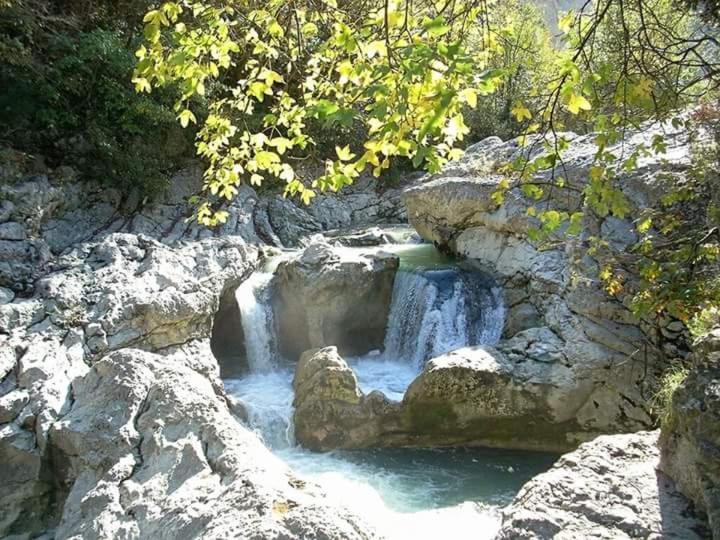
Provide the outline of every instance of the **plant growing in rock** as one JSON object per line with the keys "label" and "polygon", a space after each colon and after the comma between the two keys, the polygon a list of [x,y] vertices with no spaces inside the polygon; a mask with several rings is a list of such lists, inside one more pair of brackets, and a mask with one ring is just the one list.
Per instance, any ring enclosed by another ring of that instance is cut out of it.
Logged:
{"label": "plant growing in rock", "polygon": [[690,372],[685,366],[679,365],[674,365],[666,370],[661,379],[657,391],[651,400],[651,407],[652,411],[664,428],[671,429],[672,426],[668,425],[671,420],[671,409],[673,396],[678,387],[684,382]]}

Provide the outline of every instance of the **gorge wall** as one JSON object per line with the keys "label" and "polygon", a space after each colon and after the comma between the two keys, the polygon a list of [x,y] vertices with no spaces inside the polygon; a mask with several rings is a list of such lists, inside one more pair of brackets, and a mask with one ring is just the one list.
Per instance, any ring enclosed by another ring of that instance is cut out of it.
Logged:
{"label": "gorge wall", "polygon": [[221,302],[259,266],[264,245],[296,245],[304,235],[331,227],[365,224],[403,215],[396,192],[380,198],[366,183],[347,198],[321,197],[317,205],[303,209],[278,196],[259,197],[252,189],[243,187],[230,209],[231,219],[215,232],[185,222],[192,208],[186,200],[199,188],[200,176],[195,168],[177,175],[170,191],[152,203],[106,188],[78,182],[70,169],[29,171],[7,164],[0,171],[0,465],[3,480],[0,490],[0,537],[27,538],[45,534],[59,538],[155,538],[252,536],[266,538],[368,538],[374,535],[359,519],[336,505],[316,489],[293,475],[241,422],[243,407],[225,393],[210,347],[211,328]]}
{"label": "gorge wall", "polygon": [[[544,410],[538,417],[545,423],[561,425],[569,443],[576,443],[602,433],[630,432],[652,428],[654,422],[648,404],[657,387],[658,378],[672,362],[684,362],[689,352],[683,344],[684,326],[678,321],[667,320],[660,329],[635,318],[627,306],[630,298],[611,298],[604,290],[598,276],[600,263],[588,255],[587,235],[597,234],[615,250],[625,250],[637,240],[631,218],[624,220],[613,217],[597,218],[587,211],[585,219],[585,235],[540,245],[529,239],[528,230],[539,223],[526,212],[533,203],[516,188],[507,194],[505,205],[498,207],[492,197],[503,177],[496,168],[522,151],[516,143],[490,138],[469,148],[465,156],[419,186],[409,188],[404,195],[410,223],[427,240],[459,256],[477,260],[491,269],[504,288],[508,310],[504,339],[496,347],[515,377],[525,378],[524,388],[535,388]],[[671,134],[666,155],[641,159],[637,171],[621,179],[622,189],[635,209],[654,204],[662,194],[664,182],[669,182],[667,161],[671,162],[673,175],[680,175],[689,164],[688,146],[682,133]],[[592,138],[567,135],[572,142],[564,157],[564,173],[568,182],[583,186],[593,159]],[[626,140],[626,152],[648,141],[657,125]],[[548,171],[539,173],[536,181],[547,181]]]}

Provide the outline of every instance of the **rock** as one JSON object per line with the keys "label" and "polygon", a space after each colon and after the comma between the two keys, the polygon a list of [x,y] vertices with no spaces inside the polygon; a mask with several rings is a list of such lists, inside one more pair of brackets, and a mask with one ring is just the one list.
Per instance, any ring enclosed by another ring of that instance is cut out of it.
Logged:
{"label": "rock", "polygon": [[312,485],[297,481],[291,472],[261,444],[257,437],[237,422],[209,380],[176,358],[127,349],[97,361],[88,375],[77,386],[73,410],[53,426],[51,439],[61,479],[69,491],[56,532],[57,537],[115,537],[163,538],[193,537],[303,538],[356,539],[373,537],[362,523],[319,493]]}
{"label": "rock", "polygon": [[[684,351],[684,332],[667,332],[661,337],[628,309],[629,302],[607,296],[598,277],[600,263],[588,255],[587,239],[560,236],[547,247],[534,244],[528,231],[539,224],[527,211],[536,202],[526,198],[519,188],[507,191],[505,203],[498,207],[491,197],[504,177],[497,173],[497,165],[516,157],[522,151],[514,140],[502,144],[496,137],[470,147],[463,158],[403,192],[410,223],[425,240],[436,243],[441,249],[477,261],[494,274],[504,291],[508,312],[504,334],[505,340],[497,345],[514,363],[527,356],[534,358],[533,365],[546,360],[568,371],[562,390],[573,413],[566,426],[575,430],[567,436],[581,440],[603,433],[630,432],[649,429],[655,424],[646,399],[657,390],[659,379],[672,360],[666,354]],[[637,239],[632,218],[638,209],[657,203],[666,189],[668,163],[664,158],[650,156],[640,161],[638,171],[619,177],[619,183],[632,208],[627,219],[594,217],[592,212],[585,212],[585,229],[607,241],[611,250],[624,251]],[[582,191],[595,150],[591,136],[564,135],[571,142],[563,157],[563,178]],[[672,164],[674,173],[680,174],[690,164],[687,137],[668,129],[669,152],[678,160]],[[624,142],[626,151],[648,141],[667,126],[649,125]],[[546,328],[554,337],[550,347],[544,353],[542,341],[528,342],[532,328]],[[574,211],[581,200],[565,197],[552,201],[554,211]],[[538,172],[537,181],[547,181],[551,171]],[[518,333],[523,344],[511,342]],[[521,344],[522,352],[513,352]]]}
{"label": "rock", "polygon": [[641,432],[628,435],[603,436],[583,444],[575,451],[561,457],[551,470],[535,477],[522,488],[511,505],[503,511],[502,526],[495,540],[542,540],[552,538],[559,540],[585,538],[613,540],[618,539],[645,539],[658,538],[682,540],[699,540],[707,537],[703,521],[693,515],[690,502],[678,491],[671,479],[655,469],[658,463],[657,432]]}
{"label": "rock", "polygon": [[484,446],[536,450],[562,451],[576,446],[580,437],[574,418],[575,404],[567,390],[572,388],[572,373],[561,364],[527,357],[512,362],[506,354],[489,347],[469,347],[457,350],[429,361],[422,372],[410,385],[401,403],[391,401],[379,391],[365,395],[359,389],[355,374],[334,347],[306,351],[298,363],[294,377],[295,400],[294,426],[297,440],[305,447],[315,450],[400,447]]}
{"label": "rock", "polygon": [[37,282],[38,294],[45,301],[46,313],[61,325],[70,326],[83,321],[68,320],[68,314],[81,313],[90,323],[85,328],[88,348],[95,354],[128,346],[156,349],[181,344],[189,340],[208,335],[221,298],[227,290],[234,289],[257,265],[257,251],[235,237],[209,239],[173,249],[147,237],[116,233],[110,235],[87,251],[75,250],[64,257],[68,268],[63,272],[48,276]]}
{"label": "rock", "polygon": [[393,243],[391,238],[378,227],[375,227],[355,233],[333,237],[333,242],[343,246],[352,247],[367,247]]}
{"label": "rock", "polygon": [[296,440],[305,447],[314,450],[325,450],[349,448],[364,448],[376,446],[387,446],[389,438],[385,435],[397,427],[399,419],[399,404],[389,400],[380,392],[373,392],[366,396],[360,391],[356,376],[334,346],[306,351],[301,357],[296,368],[293,384],[295,392],[293,421]]}
{"label": "rock", "polygon": [[490,347],[466,347],[430,360],[420,375],[412,382],[403,399],[403,414],[407,423],[405,429],[414,446],[472,445],[494,447],[557,451],[573,448],[578,442],[573,436],[578,427],[574,421],[574,409],[578,406],[567,393],[575,383],[572,372],[558,361],[549,360],[545,355],[553,344],[545,341],[541,350],[527,349],[513,361],[510,356]]}
{"label": "rock", "polygon": [[11,290],[0,286],[0,305],[7,304],[13,301],[15,297],[15,293]]}
{"label": "rock", "polygon": [[603,221],[601,227],[601,236],[610,243],[612,248],[618,251],[625,250],[638,242],[639,238],[632,223],[627,220],[617,218],[613,216],[608,216]]}
{"label": "rock", "polygon": [[0,464],[3,480],[0,484],[0,534],[5,538],[14,535],[32,537],[47,530],[52,525],[53,517],[49,509],[53,491],[52,478],[47,475],[41,452],[37,447],[33,433],[13,423],[0,425]]}
{"label": "rock", "polygon": [[[191,167],[173,178],[173,188],[152,200],[141,200],[136,192],[124,199],[120,192],[92,182],[80,184],[60,169],[42,176],[21,173],[0,184],[0,478],[0,537],[158,537],[367,538],[375,536],[363,524],[296,477],[264,449],[256,437],[238,422],[248,415],[241,403],[225,395],[209,342],[219,306],[259,264],[258,249],[247,243],[262,243],[266,236],[278,245],[293,244],[329,225],[290,200],[259,196],[245,185],[228,207],[229,220],[215,231],[185,222],[193,209],[187,200],[203,182],[199,169]],[[353,204],[343,204],[342,224],[377,219],[400,208],[399,191],[389,205],[374,194],[374,185],[357,190]]]}
{"label": "rock", "polygon": [[542,324],[542,317],[535,306],[526,302],[524,302],[507,309],[505,324],[503,335],[506,337],[512,337],[521,331],[541,326]]}
{"label": "rock", "polygon": [[705,335],[696,346],[696,355],[700,355],[697,367],[691,370],[684,382],[675,391],[666,419],[663,423],[660,440],[661,452],[661,469],[675,480],[679,490],[692,500],[699,510],[707,514],[714,539],[720,537],[720,361],[720,333],[716,329],[715,334]]}
{"label": "rock", "polygon": [[0,239],[5,240],[15,240],[17,241],[26,239],[26,234],[25,229],[20,223],[12,222],[9,222],[0,224]]}
{"label": "rock", "polygon": [[280,351],[287,359],[297,359],[304,350],[336,344],[341,354],[357,355],[382,348],[390,305],[394,279],[398,266],[398,257],[385,253],[359,253],[355,251],[336,249],[325,243],[316,243],[303,250],[300,255],[280,263],[273,279],[273,310],[278,329]]}
{"label": "rock", "polygon": [[296,206],[289,200],[279,196],[277,196],[268,200],[266,204],[266,212],[273,232],[279,239],[283,247],[294,247],[299,245],[301,238],[320,232],[322,229],[322,225],[303,209]]}
{"label": "rock", "polygon": [[23,389],[16,389],[0,397],[0,424],[7,423],[15,419],[29,401],[29,394],[27,390]]}

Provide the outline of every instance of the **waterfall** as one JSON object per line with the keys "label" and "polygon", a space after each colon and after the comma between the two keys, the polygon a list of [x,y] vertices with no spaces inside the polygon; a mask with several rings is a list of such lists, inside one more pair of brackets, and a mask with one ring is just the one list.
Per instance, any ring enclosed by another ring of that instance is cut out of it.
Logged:
{"label": "waterfall", "polygon": [[420,370],[428,359],[464,346],[479,344],[494,344],[499,340],[504,322],[504,308],[500,289],[494,286],[488,277],[479,272],[463,272],[456,268],[451,267],[442,269],[402,271],[396,275],[386,335],[384,356],[388,360],[409,362]]}
{"label": "waterfall", "polygon": [[273,334],[273,316],[270,304],[270,289],[268,285],[274,274],[268,272],[259,272],[252,275],[238,287],[235,294],[241,318],[246,350],[247,361],[251,372],[270,372],[276,364],[275,340]]}

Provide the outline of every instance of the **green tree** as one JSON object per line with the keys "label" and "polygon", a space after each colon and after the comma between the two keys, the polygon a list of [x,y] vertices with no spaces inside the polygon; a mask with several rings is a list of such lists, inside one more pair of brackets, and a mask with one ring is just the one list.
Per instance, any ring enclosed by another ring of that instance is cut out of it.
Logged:
{"label": "green tree", "polygon": [[[616,153],[609,149],[648,121],[665,122],[670,130],[685,129],[693,140],[694,165],[685,175],[666,179],[666,194],[658,208],[647,208],[634,222],[641,240],[630,253],[615,254],[597,236],[589,239],[591,251],[604,263],[601,275],[610,294],[633,296],[633,306],[640,315],[651,317],[669,314],[687,322],[707,308],[720,304],[717,274],[720,250],[716,191],[718,158],[717,89],[720,82],[720,59],[717,27],[701,22],[694,13],[668,0],[606,0],[594,3],[592,8],[563,16],[559,26],[565,33],[565,49],[557,53],[557,77],[543,89],[541,106],[525,109],[532,117],[524,138],[529,144],[528,152],[513,164],[515,172],[504,188],[521,187],[539,201],[537,214],[543,225],[536,235],[539,240],[564,228],[577,235],[582,229],[584,212],[601,218],[607,216],[628,217],[629,205],[618,182],[636,168],[639,160],[650,153],[661,157],[667,149],[664,135],[657,135],[649,144],[637,146],[632,153]],[[568,184],[562,173],[562,155],[568,144],[560,131],[587,125],[594,134],[596,150],[589,177],[578,184]],[[540,170],[551,170],[554,181],[548,186],[540,186],[533,180]],[[574,208],[558,213],[551,203],[566,198],[577,201]],[[622,276],[628,272],[641,278],[632,283]],[[693,114],[688,115],[688,106],[700,106]]]}
{"label": "green tree", "polygon": [[[369,168],[376,176],[390,167],[391,159],[403,157],[434,172],[460,152],[453,147],[468,133],[461,107],[475,107],[479,94],[492,92],[499,79],[499,72],[480,69],[488,62],[464,46],[465,37],[481,15],[480,7],[465,1],[439,3],[399,1],[356,4],[331,1],[289,3],[279,0],[259,3],[211,5],[199,2],[167,2],[145,15],[146,44],[139,49],[134,81],[139,92],[178,83],[182,93],[175,106],[179,122],[185,126],[199,121],[192,104],[199,96],[207,100],[209,114],[201,122],[197,151],[207,162],[205,200],[200,202],[197,219],[210,226],[226,219],[221,202],[232,198],[240,181],[258,184],[270,178],[283,180],[288,194],[297,194],[307,203],[318,190],[339,190]],[[307,128],[309,122],[350,127],[360,122],[368,139],[336,147],[334,158],[326,160],[326,173],[308,185],[298,178],[293,163],[309,154],[317,143]],[[249,124],[249,118],[262,120]]]}
{"label": "green tree", "polygon": [[[139,50],[134,82],[140,92],[176,84],[182,92],[174,108],[181,125],[200,123],[197,150],[209,165],[196,219],[210,226],[226,219],[221,204],[233,197],[240,182],[259,183],[276,177],[285,183],[287,193],[309,201],[317,190],[339,190],[368,168],[378,176],[400,157],[433,172],[461,153],[455,148],[469,132],[463,113],[499,88],[489,104],[514,118],[528,152],[513,163],[495,198],[501,204],[506,190],[517,186],[539,203],[532,210],[542,226],[533,234],[536,241],[560,231],[579,235],[586,215],[626,217],[630,207],[617,181],[649,153],[661,155],[667,146],[662,135],[626,156],[608,150],[648,120],[667,121],[678,127],[687,124],[687,106],[707,103],[704,117],[712,118],[720,77],[717,6],[706,2],[697,13],[690,1],[681,6],[669,0],[598,0],[560,17],[561,43],[553,52],[536,12],[513,1],[458,0],[451,2],[400,0],[239,3],[229,1],[208,3],[185,0],[165,3],[145,14],[145,43]],[[635,222],[642,241],[623,261],[614,260],[598,238],[590,238],[590,247],[606,264],[601,274],[611,294],[634,293],[637,312],[646,315],[668,313],[688,321],[706,304],[718,305],[717,288],[710,276],[718,263],[716,202],[703,194],[713,191],[712,169],[717,161],[717,139],[694,146],[698,158],[689,179],[671,188],[661,208],[651,209]],[[363,138],[337,145],[323,175],[309,183],[300,179],[293,164],[315,153],[318,134],[307,126],[343,126],[349,134],[359,124]],[[588,178],[573,186],[562,176],[563,153],[569,144],[562,132],[569,129],[595,132],[596,153]],[[629,292],[613,267],[614,262],[641,275],[641,285]],[[567,196],[576,206],[558,211],[551,203]],[[551,182],[539,186],[536,173],[551,170]],[[698,130],[698,141],[706,141],[707,127]],[[207,116],[197,114],[200,103],[207,104]],[[694,207],[692,218],[683,210],[689,205]],[[689,123],[703,124],[695,115]]]}

